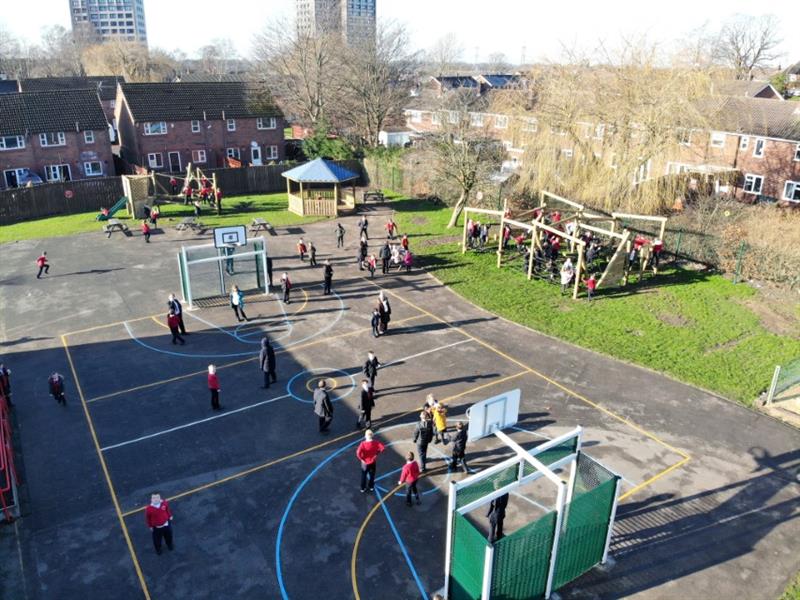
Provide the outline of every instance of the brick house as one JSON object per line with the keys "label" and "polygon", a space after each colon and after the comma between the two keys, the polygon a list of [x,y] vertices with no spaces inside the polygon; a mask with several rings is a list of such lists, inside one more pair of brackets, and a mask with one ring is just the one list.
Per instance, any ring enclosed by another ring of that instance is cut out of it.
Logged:
{"label": "brick house", "polygon": [[23,186],[32,173],[49,182],[115,175],[108,125],[96,92],[88,90],[65,90],[59,91],[25,92],[0,95],[0,169],[2,173],[1,185],[5,188]]}
{"label": "brick house", "polygon": [[20,92],[37,91],[59,91],[80,89],[96,91],[107,120],[115,129],[115,108],[118,83],[124,83],[124,77],[120,76],[108,75],[110,76],[62,77],[50,77],[21,79],[18,83]]}
{"label": "brick house", "polygon": [[746,97],[779,100],[784,100],[782,95],[769,81],[749,80],[733,80],[716,83],[713,90],[718,94],[727,96]]}
{"label": "brick house", "polygon": [[211,168],[225,166],[227,157],[239,160],[244,164],[259,165],[282,160],[284,156],[284,117],[263,87],[243,82],[184,82],[178,83],[123,83],[118,86],[116,114],[118,124],[121,156],[127,162],[161,172],[179,172],[184,170],[189,162],[198,166]]}

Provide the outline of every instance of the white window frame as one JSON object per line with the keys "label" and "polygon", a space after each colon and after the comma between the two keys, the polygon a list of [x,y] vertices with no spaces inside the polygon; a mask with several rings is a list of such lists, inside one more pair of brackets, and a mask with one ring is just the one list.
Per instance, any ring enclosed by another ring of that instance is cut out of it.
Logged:
{"label": "white window frame", "polygon": [[475,127],[483,127],[484,123],[483,114],[481,113],[476,113],[470,112],[470,126]]}
{"label": "white window frame", "polygon": [[597,140],[601,140],[604,138],[605,130],[605,125],[601,123],[602,124],[597,124],[595,127],[594,134],[593,138]]}
{"label": "white window frame", "polygon": [[422,111],[412,110],[410,112],[409,110],[410,117],[410,121],[413,123],[421,123],[422,121]]}
{"label": "white window frame", "polygon": [[647,181],[651,178],[651,173],[652,159],[648,159],[648,160],[641,163],[636,169],[634,173],[633,180],[633,184],[636,185],[643,183]]}
{"label": "white window frame", "polygon": [[[760,175],[753,174],[747,173],[745,175],[744,182],[742,188],[743,192],[748,194],[755,195],[761,195],[763,190],[764,177]],[[755,186],[756,182],[758,182],[758,188],[756,191]],[[747,188],[749,183],[751,188],[749,191]]]}
{"label": "white window frame", "polygon": [[668,162],[667,165],[665,175],[678,175],[690,172],[691,165],[685,163],[673,162]]}
{"label": "white window frame", "polygon": [[450,124],[457,124],[459,121],[459,113],[458,111],[454,111],[450,110],[452,111],[448,111],[448,120]]}
{"label": "white window frame", "polygon": [[[84,171],[84,175],[87,177],[94,177],[103,175],[103,167],[101,161],[88,161],[83,163]],[[97,170],[93,169],[95,164],[97,166]]]}
{"label": "white window frame", "polygon": [[[256,125],[258,130],[272,130],[277,128],[277,121],[276,117],[260,117],[256,119]],[[267,121],[267,125],[264,124],[265,120]]]}
{"label": "white window frame", "polygon": [[148,136],[155,135],[167,135],[167,123],[164,121],[157,122],[143,122],[143,133]]}
{"label": "white window frame", "polygon": [[692,129],[684,128],[679,131],[680,136],[679,141],[680,146],[691,147],[691,139]]}
{"label": "white window frame", "polygon": [[797,144],[796,144],[794,156],[793,160],[797,162],[800,162],[800,143],[799,143]]}
{"label": "white window frame", "polygon": [[743,136],[740,138],[739,147],[739,151],[743,151],[747,149],[749,144],[749,136]]}
{"label": "white window frame", "polygon": [[278,145],[270,145],[268,146],[264,146],[265,154],[265,160],[276,160],[279,158],[278,149]]}
{"label": "white window frame", "polygon": [[241,160],[240,155],[240,149],[237,147],[230,147],[226,148],[226,156],[230,158],[234,158],[238,160]]}
{"label": "white window frame", "polygon": [[[72,180],[71,173],[71,168],[69,164],[53,164],[51,165],[45,165],[44,169],[46,181],[51,182],[56,182],[63,181]],[[61,177],[61,167],[65,168],[69,176],[69,179]],[[53,177],[54,169],[57,176]]]}
{"label": "white window frame", "polygon": [[236,131],[236,123],[235,119],[229,118],[228,117],[226,124],[227,131],[231,132]]}
{"label": "white window frame", "polygon": [[191,153],[193,163],[201,164],[205,164],[207,161],[207,155],[205,149],[199,149],[195,150],[192,150],[192,155]]}
{"label": "white window frame", "polygon": [[[787,180],[784,186],[783,199],[794,202],[800,202],[800,181],[793,181]],[[797,198],[792,196],[796,194]]]}
{"label": "white window frame", "polygon": [[[24,136],[18,135],[12,135],[10,136],[0,136],[0,151],[9,151],[23,149],[25,148],[25,140]],[[7,147],[6,142],[7,139],[12,139],[12,138],[16,141],[17,145],[13,147]]]}
{"label": "white window frame", "polygon": [[765,154],[766,142],[766,138],[756,138],[753,148],[753,157],[758,158],[763,158]]}
{"label": "white window frame", "polygon": [[198,120],[192,120],[191,123],[191,132],[194,133],[199,133],[201,132],[201,128],[200,121]]}
{"label": "white window frame", "polygon": [[508,116],[502,115],[495,115],[494,120],[494,127],[497,129],[507,129],[509,120]]}
{"label": "white window frame", "polygon": [[431,123],[434,125],[440,125],[441,123],[441,116],[439,112],[433,111],[431,114]]}
{"label": "white window frame", "polygon": [[85,130],[84,133],[84,142],[87,144],[94,144],[95,140],[94,131],[90,130]]}
{"label": "white window frame", "polygon": [[710,137],[710,146],[716,148],[725,148],[726,136],[725,132],[720,132],[712,131]]}
{"label": "white window frame", "polygon": [[538,131],[538,121],[534,118],[523,118],[523,122],[522,131],[527,132],[534,133]]}
{"label": "white window frame", "polygon": [[152,153],[148,153],[147,155],[148,167],[155,169],[162,169],[164,165],[163,160],[163,154],[159,152]]}
{"label": "white window frame", "polygon": [[41,147],[57,147],[66,145],[66,138],[64,132],[54,132],[50,133],[39,133],[39,139]]}
{"label": "white window frame", "polygon": [[561,156],[567,159],[572,159],[574,155],[574,150],[571,148],[562,148],[561,151]]}

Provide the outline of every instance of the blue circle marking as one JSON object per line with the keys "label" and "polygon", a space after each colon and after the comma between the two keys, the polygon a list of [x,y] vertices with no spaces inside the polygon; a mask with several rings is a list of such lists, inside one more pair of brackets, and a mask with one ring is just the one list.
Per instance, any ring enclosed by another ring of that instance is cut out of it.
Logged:
{"label": "blue circle marking", "polygon": [[341,400],[351,394],[357,388],[356,384],[355,377],[346,371],[340,369],[326,368],[315,368],[302,371],[293,376],[287,383],[286,388],[287,394],[297,401],[310,404],[314,401],[297,395],[292,390],[292,386],[297,379],[304,375],[312,375],[315,373],[337,373],[349,378],[350,382],[349,388],[345,393],[336,395],[332,400],[333,402]]}

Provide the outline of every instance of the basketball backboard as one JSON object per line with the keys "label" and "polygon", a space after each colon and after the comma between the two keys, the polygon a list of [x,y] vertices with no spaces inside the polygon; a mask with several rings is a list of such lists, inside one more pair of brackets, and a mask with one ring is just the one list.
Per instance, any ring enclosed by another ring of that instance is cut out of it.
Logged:
{"label": "basketball backboard", "polygon": [[492,434],[496,430],[514,426],[518,421],[521,393],[521,389],[515,389],[473,404],[466,412],[469,421],[468,440],[474,441]]}
{"label": "basketball backboard", "polygon": [[216,248],[235,246],[241,246],[245,245],[247,241],[246,236],[246,227],[243,225],[239,225],[235,226],[221,227],[214,228],[214,244]]}

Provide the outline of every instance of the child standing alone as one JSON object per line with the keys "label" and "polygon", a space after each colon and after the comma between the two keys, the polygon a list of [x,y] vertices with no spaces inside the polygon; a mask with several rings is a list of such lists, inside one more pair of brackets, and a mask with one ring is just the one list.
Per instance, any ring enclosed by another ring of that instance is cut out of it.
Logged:
{"label": "child standing alone", "polygon": [[398,484],[406,484],[406,502],[407,506],[412,506],[411,497],[412,493],[414,494],[418,505],[422,503],[420,497],[417,487],[417,482],[420,476],[420,469],[417,463],[413,452],[408,452],[406,456],[406,464],[403,466]]}

